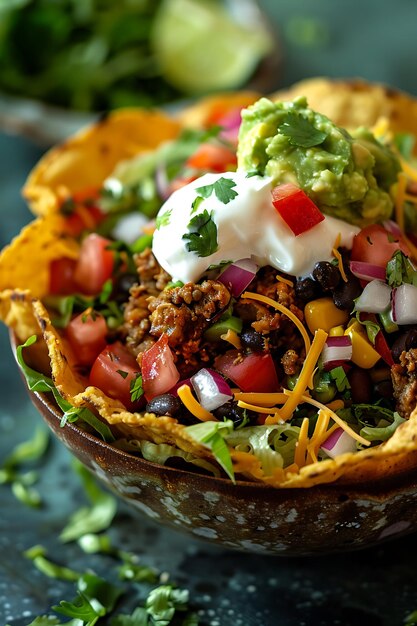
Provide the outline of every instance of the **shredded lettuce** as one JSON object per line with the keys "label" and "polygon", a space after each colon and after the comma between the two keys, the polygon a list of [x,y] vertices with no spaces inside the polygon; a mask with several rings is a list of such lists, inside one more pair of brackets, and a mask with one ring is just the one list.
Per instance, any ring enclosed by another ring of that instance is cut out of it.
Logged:
{"label": "shredded lettuce", "polygon": [[226,420],[223,422],[216,422],[212,421],[202,422],[185,428],[186,432],[197,441],[208,447],[219,464],[224,470],[234,483],[235,481],[233,467],[229,449],[225,441],[225,437],[233,430],[233,420]]}
{"label": "shredded lettuce", "polygon": [[262,468],[266,475],[272,474],[274,469],[279,468],[283,468],[293,463],[296,443],[299,435],[299,427],[288,424],[282,425],[260,426],[248,427],[234,431],[226,437],[227,444],[239,450],[251,453],[261,462]]}
{"label": "shredded lettuce", "polygon": [[388,440],[394,433],[400,424],[406,421],[405,419],[400,416],[396,411],[393,415],[393,421],[381,420],[378,426],[374,427],[368,426],[363,427],[360,431],[360,435],[369,441],[374,442],[376,441],[381,442]]}

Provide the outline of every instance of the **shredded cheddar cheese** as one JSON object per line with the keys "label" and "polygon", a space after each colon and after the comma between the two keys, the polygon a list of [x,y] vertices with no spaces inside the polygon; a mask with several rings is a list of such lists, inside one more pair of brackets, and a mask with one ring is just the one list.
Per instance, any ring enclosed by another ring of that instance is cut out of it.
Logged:
{"label": "shredded cheddar cheese", "polygon": [[231,329],[228,329],[226,333],[221,335],[220,338],[228,342],[236,348],[239,349],[241,348],[241,342],[240,338],[237,334],[236,332]]}
{"label": "shredded cheddar cheese", "polygon": [[309,420],[306,416],[303,420],[301,427],[298,440],[296,444],[294,459],[295,464],[300,468],[304,466],[306,462],[306,456],[308,441],[308,436]]}
{"label": "shredded cheddar cheese", "polygon": [[293,282],[290,280],[283,277],[279,275],[276,275],[276,278],[278,282],[281,282],[286,284],[290,286],[291,287],[293,287]]}
{"label": "shredded cheddar cheese", "polygon": [[348,282],[348,279],[345,272],[343,264],[343,260],[341,255],[338,249],[340,245],[341,239],[341,234],[339,233],[337,237],[334,245],[332,249],[332,252],[334,256],[338,262],[338,267],[341,275],[344,282]]}
{"label": "shredded cheddar cheese", "polygon": [[242,298],[253,299],[264,303],[278,310],[289,318],[296,325],[302,336],[304,341],[305,345],[306,354],[310,351],[311,342],[305,327],[295,314],[286,307],[282,305],[274,300],[266,296],[265,296],[252,292],[247,291],[242,294]]}
{"label": "shredded cheddar cheese", "polygon": [[307,355],[295,386],[284,405],[278,414],[267,418],[265,423],[270,424],[275,423],[279,420],[286,421],[291,417],[295,409],[298,405],[305,392],[313,370],[322,351],[328,335],[324,330],[320,329],[316,331],[310,350]]}
{"label": "shredded cheddar cheese", "polygon": [[190,387],[186,383],[185,385],[180,386],[177,391],[178,395],[185,406],[191,413],[201,421],[217,421],[214,415],[202,407],[200,403],[196,400],[192,394]]}

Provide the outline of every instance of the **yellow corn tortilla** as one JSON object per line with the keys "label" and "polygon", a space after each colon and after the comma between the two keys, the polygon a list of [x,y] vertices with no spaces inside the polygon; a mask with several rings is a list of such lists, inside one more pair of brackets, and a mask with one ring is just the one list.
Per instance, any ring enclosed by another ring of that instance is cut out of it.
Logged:
{"label": "yellow corn tortilla", "polygon": [[[47,312],[40,299],[48,290],[48,267],[51,260],[62,256],[77,257],[79,245],[64,232],[63,219],[56,212],[62,188],[72,192],[87,186],[99,186],[119,161],[177,135],[183,125],[204,124],[211,114],[214,100],[209,106],[205,100],[198,111],[198,105],[181,113],[181,119],[172,119],[161,113],[135,112],[113,114],[101,123],[82,132],[61,146],[49,152],[34,169],[25,187],[25,194],[31,203],[33,210],[41,215],[20,234],[0,255],[0,319],[13,329],[21,343],[35,333],[47,348],[54,382],[61,395],[76,407],[88,406],[113,428],[120,437],[170,444],[201,458],[214,460],[208,448],[194,441],[174,418],[128,412],[120,401],[109,398],[101,391],[88,385],[88,380],[73,366],[74,358],[66,341],[53,326]],[[365,482],[404,472],[417,466],[417,409],[408,420],[400,425],[388,441],[377,447],[343,455],[303,467],[297,474],[278,469],[270,476],[265,475],[258,460],[247,453],[232,451],[232,459],[238,476],[262,482],[273,487],[305,487],[334,482]],[[361,123],[374,124],[383,114],[396,131],[417,132],[416,103],[402,94],[394,99],[384,87],[362,83],[359,90],[356,83],[333,83],[320,79],[295,86],[288,94],[290,98],[300,92],[307,96],[310,105],[332,116],[335,121],[349,127]],[[363,107],[367,99],[374,105],[366,120]],[[227,101],[231,108],[245,99],[236,96]],[[26,262],[31,258],[37,258],[36,264]],[[331,93],[336,96],[332,105]]]}

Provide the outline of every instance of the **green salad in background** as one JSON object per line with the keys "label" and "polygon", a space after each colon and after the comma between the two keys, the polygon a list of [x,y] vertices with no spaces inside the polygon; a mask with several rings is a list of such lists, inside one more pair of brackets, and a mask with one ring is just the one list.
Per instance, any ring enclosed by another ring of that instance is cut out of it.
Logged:
{"label": "green salad in background", "polygon": [[[261,24],[258,28],[234,17],[222,0],[74,0],[11,0],[0,2],[0,92],[38,100],[61,107],[82,111],[110,109],[126,106],[152,106],[174,101],[188,95],[201,94],[217,90],[238,88],[249,79],[261,59],[272,47],[271,37]],[[237,7],[243,16],[244,7]]]}

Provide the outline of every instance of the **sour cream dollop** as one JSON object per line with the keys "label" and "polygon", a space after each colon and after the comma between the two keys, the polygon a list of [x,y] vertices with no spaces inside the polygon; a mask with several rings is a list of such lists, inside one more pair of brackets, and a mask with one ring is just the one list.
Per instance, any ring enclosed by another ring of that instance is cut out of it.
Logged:
{"label": "sour cream dollop", "polygon": [[[251,258],[260,266],[270,265],[283,272],[298,277],[310,274],[316,262],[332,258],[332,249],[340,233],[342,246],[351,248],[354,236],[360,229],[341,220],[329,216],[308,231],[296,236],[281,217],[272,204],[271,190],[273,186],[270,177],[247,176],[245,171],[216,174],[209,173],[174,192],[161,208],[158,215],[160,224],[153,236],[153,252],[159,263],[174,279],[184,282],[195,282],[203,276],[210,265],[217,265],[224,261],[235,261],[245,258]],[[188,226],[191,219],[205,210],[209,212],[217,228],[217,250],[212,254],[203,257],[187,249],[187,240],[182,237],[189,232]],[[194,213],[192,205],[198,195],[197,188],[213,184],[222,177],[230,179],[235,183],[236,196],[226,204],[220,201],[214,193],[200,202]]]}

